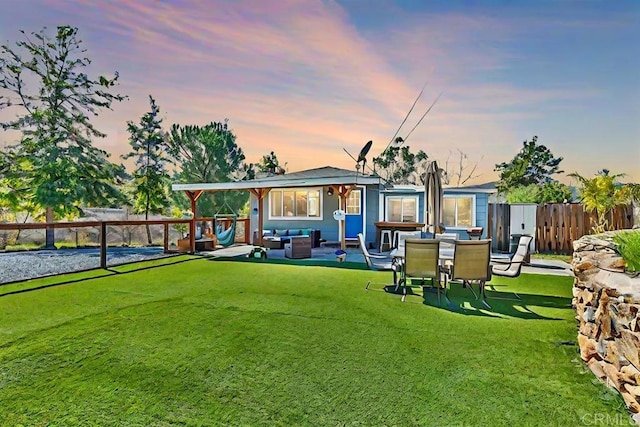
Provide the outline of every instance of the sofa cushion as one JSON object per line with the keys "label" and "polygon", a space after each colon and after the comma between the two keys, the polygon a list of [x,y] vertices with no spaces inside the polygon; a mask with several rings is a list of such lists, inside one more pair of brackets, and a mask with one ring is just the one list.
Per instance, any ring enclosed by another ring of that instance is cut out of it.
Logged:
{"label": "sofa cushion", "polygon": [[288,231],[288,235],[291,236],[297,236],[301,235],[301,230],[299,229],[289,229]]}
{"label": "sofa cushion", "polygon": [[275,231],[275,235],[278,236],[287,236],[289,230],[285,229],[276,229]]}

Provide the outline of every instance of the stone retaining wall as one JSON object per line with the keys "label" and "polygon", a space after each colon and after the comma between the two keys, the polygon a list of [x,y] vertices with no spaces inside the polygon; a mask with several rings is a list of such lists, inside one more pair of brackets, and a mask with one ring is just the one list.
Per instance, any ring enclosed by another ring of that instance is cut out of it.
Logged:
{"label": "stone retaining wall", "polygon": [[595,375],[609,386],[619,391],[637,423],[640,419],[640,277],[634,277],[624,272],[624,262],[614,249],[615,245],[611,238],[615,232],[610,232],[597,236],[584,236],[573,243],[574,249],[572,266],[575,277],[573,292],[573,303],[579,324],[578,339],[581,357]]}

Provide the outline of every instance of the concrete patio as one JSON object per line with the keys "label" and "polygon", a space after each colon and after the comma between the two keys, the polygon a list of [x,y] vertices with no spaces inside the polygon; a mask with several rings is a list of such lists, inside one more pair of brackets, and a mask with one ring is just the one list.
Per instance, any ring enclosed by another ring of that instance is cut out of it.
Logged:
{"label": "concrete patio", "polygon": [[[523,266],[522,272],[527,273],[570,276],[573,275],[571,267],[568,263],[558,260],[553,260],[537,258],[532,254],[531,264]],[[267,258],[272,259],[287,260],[293,263],[300,261],[306,261],[310,260],[331,263],[336,263],[336,252],[340,247],[327,244],[317,248],[312,248],[312,257],[298,260],[285,258],[284,249],[267,249]],[[250,245],[238,245],[217,249],[213,251],[197,252],[200,254],[216,258],[243,257],[247,257],[256,246]],[[346,262],[360,263],[365,263],[364,257],[360,248],[354,247],[347,247],[346,252]],[[494,254],[498,257],[505,257],[508,255],[502,254]]]}

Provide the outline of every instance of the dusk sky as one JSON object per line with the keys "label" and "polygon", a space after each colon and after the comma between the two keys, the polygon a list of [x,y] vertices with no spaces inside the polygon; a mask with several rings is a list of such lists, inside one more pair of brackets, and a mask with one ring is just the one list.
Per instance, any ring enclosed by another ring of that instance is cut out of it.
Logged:
{"label": "dusk sky", "polygon": [[[149,109],[148,94],[152,95],[160,106],[166,130],[172,123],[202,125],[227,118],[249,163],[274,150],[290,172],[329,165],[353,170],[354,164],[342,148],[356,155],[369,139],[374,141],[369,160],[384,150],[425,82],[424,94],[399,135],[404,137],[431,103],[442,93],[438,103],[406,142],[415,151],[421,149],[442,165],[449,156],[456,162],[458,149],[467,154],[472,163],[478,162],[478,184],[496,179],[495,164],[512,159],[524,142],[535,136],[557,156],[563,156],[562,170],[589,176],[604,168],[627,175],[624,181],[640,183],[640,1],[501,1],[353,0],[338,1],[284,0],[132,0],[128,1],[0,0],[0,42],[20,40],[19,30],[32,31],[64,25],[78,26],[95,74],[120,72],[119,92],[131,98],[104,112],[94,123],[109,136],[96,144],[112,153],[111,161],[121,162],[119,155],[129,150],[126,120],[138,121]],[[0,133],[0,144],[9,144],[8,135]],[[560,181],[572,182],[562,174]]]}

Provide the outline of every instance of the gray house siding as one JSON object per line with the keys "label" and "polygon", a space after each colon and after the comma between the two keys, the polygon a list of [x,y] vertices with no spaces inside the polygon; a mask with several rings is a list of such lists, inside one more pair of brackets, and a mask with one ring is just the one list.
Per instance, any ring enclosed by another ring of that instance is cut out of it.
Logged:
{"label": "gray house siding", "polygon": [[378,221],[380,217],[379,206],[379,186],[368,186],[366,190],[365,223],[364,227],[365,233],[365,240],[368,246],[370,242],[371,244],[375,245],[376,237],[376,228],[374,223]]}
{"label": "gray house siding", "polygon": [[[483,227],[483,232],[482,237],[483,239],[487,238],[488,210],[488,193],[476,193],[470,192],[466,193],[458,192],[448,194],[445,188],[445,195],[449,194],[459,196],[475,196],[475,227]],[[469,239],[469,236],[465,228],[460,228],[453,230],[458,234],[460,239]]]}
{"label": "gray house siding", "polygon": [[[300,229],[311,228],[321,230],[321,238],[327,241],[339,242],[339,223],[333,217],[333,212],[339,208],[339,197],[335,194],[330,197],[327,193],[327,188],[323,188],[322,195],[322,220],[298,219],[269,219],[269,215],[270,209],[269,204],[270,196],[264,198],[264,221],[263,230],[286,229]],[[376,230],[374,222],[378,221],[379,209],[378,186],[370,185],[365,187],[365,222],[364,226],[367,243],[371,242],[375,242]]]}
{"label": "gray house siding", "polygon": [[[322,192],[322,220],[302,219],[269,219],[270,208],[269,203],[271,197],[267,196],[264,200],[264,230],[285,229],[301,229],[310,228],[320,230],[322,239],[335,242],[340,240],[339,229],[339,223],[333,219],[333,213],[338,207],[339,198],[335,194],[330,197],[327,193],[327,187],[323,187]],[[380,185],[366,185],[365,190],[364,232],[367,244],[375,244],[376,238],[376,232],[375,221],[384,220],[386,201],[386,197],[401,196],[412,196],[418,198],[418,214],[419,222],[424,222],[425,208],[424,191],[421,187],[409,188],[396,188],[385,192]],[[475,196],[475,226],[483,228],[483,238],[487,238],[489,193],[485,191],[476,192],[472,190],[458,188],[456,189],[444,189],[444,195]],[[449,230],[457,233],[461,239],[469,239],[465,226]],[[257,208],[257,202],[252,195],[252,208]],[[252,221],[256,215],[257,209],[253,209]]]}
{"label": "gray house siding", "polygon": [[[475,196],[475,227],[483,227],[483,233],[482,238],[487,238],[488,210],[488,202],[489,194],[485,192],[476,192],[470,191],[466,192],[456,191],[448,191],[444,188],[444,195],[469,196]],[[425,222],[425,208],[424,191],[416,187],[415,189],[397,190],[383,193],[385,198],[383,206],[386,206],[386,198],[396,196],[418,196],[418,214],[419,222]],[[452,228],[450,231],[458,233],[460,239],[469,239],[465,226],[460,228]],[[371,222],[371,224],[375,233],[375,227]],[[384,210],[380,215],[384,217]]]}
{"label": "gray house siding", "polygon": [[327,188],[323,188],[321,197],[322,211],[322,219],[315,220],[313,219],[269,219],[270,207],[270,195],[267,195],[264,200],[264,221],[263,230],[286,229],[302,229],[309,228],[321,230],[321,237],[326,240],[337,240],[338,232],[338,228],[337,221],[333,219],[333,211],[338,208],[338,196],[327,196]]}

